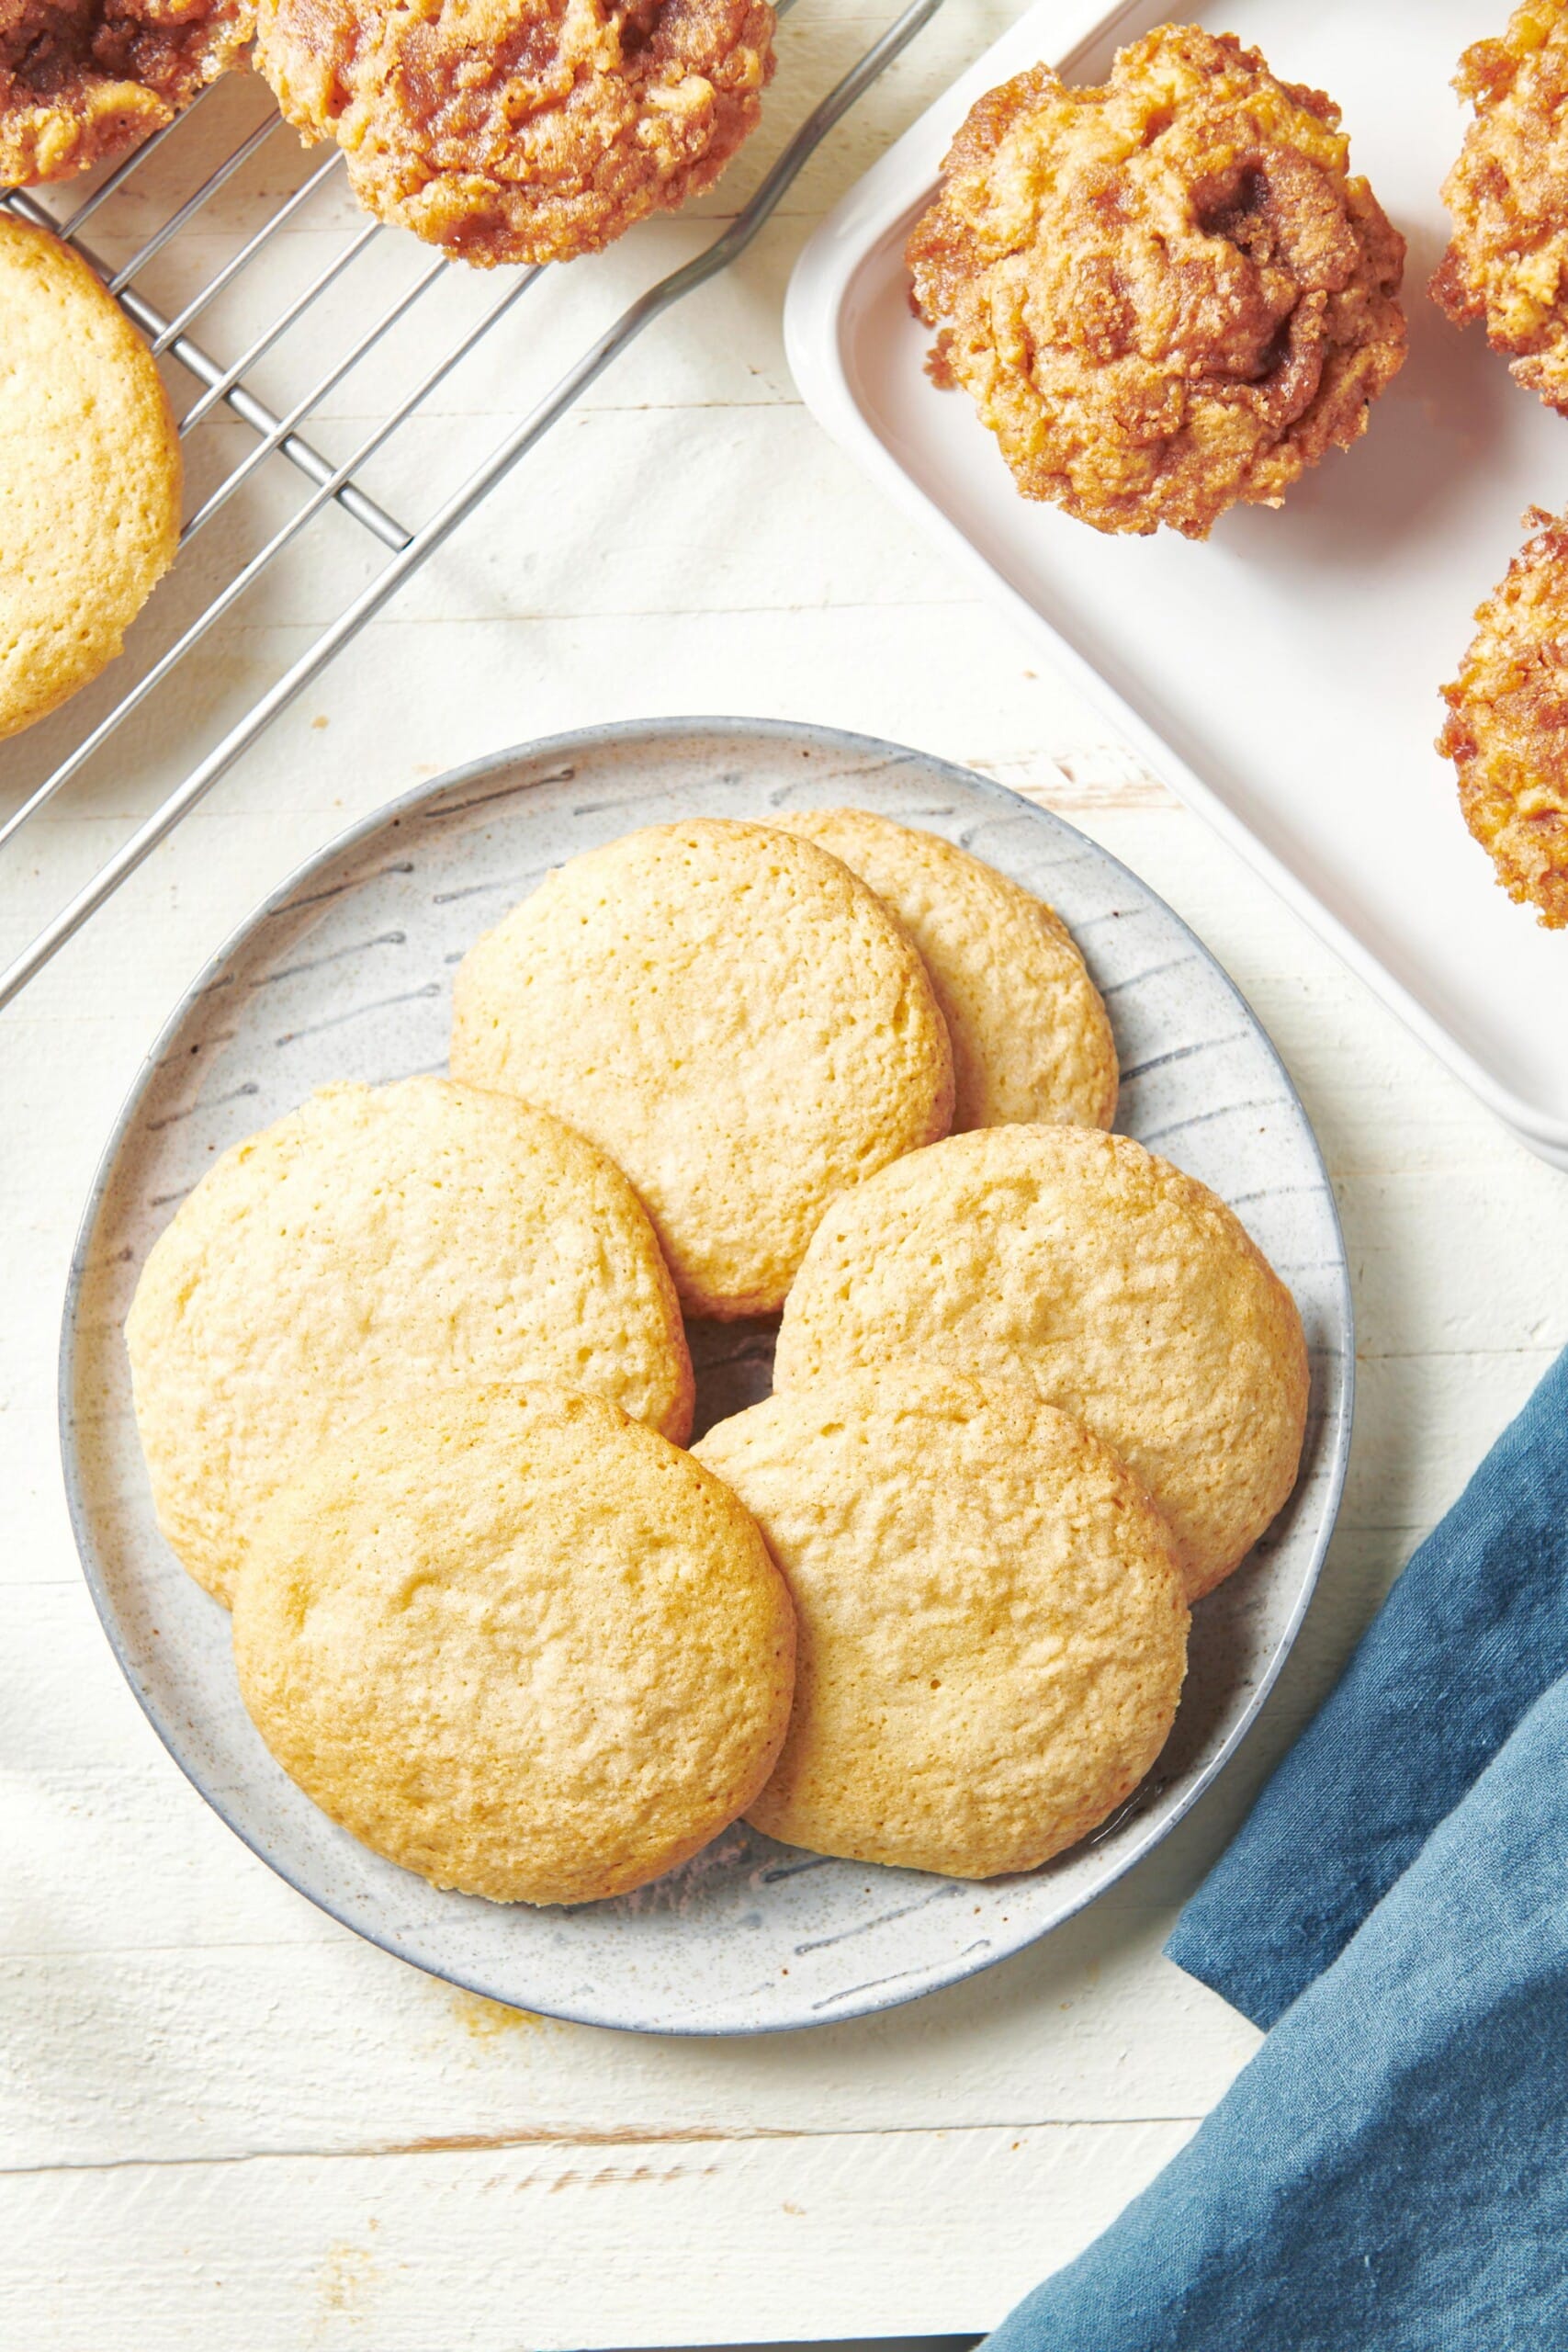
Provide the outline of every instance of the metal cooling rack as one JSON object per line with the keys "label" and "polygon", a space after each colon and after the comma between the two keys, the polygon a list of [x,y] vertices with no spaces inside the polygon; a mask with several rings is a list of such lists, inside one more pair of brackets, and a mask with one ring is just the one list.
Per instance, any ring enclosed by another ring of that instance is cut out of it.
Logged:
{"label": "metal cooling rack", "polygon": [[[744,253],[823,140],[943,3],[914,0],[808,116],[739,213],[699,254],[636,296],[494,449],[423,521],[408,524],[366,485],[373,462],[395,462],[398,438],[439,388],[553,269],[504,271],[498,298],[494,279],[443,259],[368,220],[299,286],[273,288],[284,227],[303,228],[312,201],[333,201],[343,157],[335,151],[279,199],[262,226],[210,267],[202,262],[202,243],[217,244],[214,201],[283,127],[275,110],[209,162],[224,94],[250,77],[226,77],[63,214],[27,189],[0,190],[0,204],[15,217],[62,233],[99,274],[158,356],[168,355],[199,387],[178,422],[186,454],[188,514],[170,583],[194,581],[202,563],[189,547],[234,500],[260,541],[202,602],[186,597],[170,640],[156,651],[141,624],[130,643],[142,653],[134,683],[96,716],[104,696],[89,687],[70,708],[85,710],[86,729],[0,827],[1,851],[140,714],[141,732],[183,726],[196,652],[209,632],[305,535],[347,518],[358,547],[332,548],[325,568],[350,576],[343,607],[287,671],[227,724],[220,741],[155,807],[0,975],[0,1007],[10,1001],[503,479],[572,408],[601,374],[653,321]],[[319,445],[333,427],[328,403],[367,360],[383,369],[397,329],[425,361],[437,338],[425,321],[444,307],[460,314],[428,363],[341,459]],[[290,332],[309,314],[345,328],[344,346],[326,371],[297,396],[275,389]],[[177,139],[205,175],[150,229],[141,166]],[[276,519],[278,459],[302,501]],[[352,587],[368,549],[384,560],[363,585]],[[187,289],[173,268],[180,257],[200,263]],[[375,273],[391,249],[405,282]],[[168,584],[150,614],[171,612]]]}

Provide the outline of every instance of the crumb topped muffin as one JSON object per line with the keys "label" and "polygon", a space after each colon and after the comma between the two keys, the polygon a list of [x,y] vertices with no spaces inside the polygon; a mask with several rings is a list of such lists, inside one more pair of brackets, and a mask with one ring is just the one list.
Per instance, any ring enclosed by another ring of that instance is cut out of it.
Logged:
{"label": "crumb topped muffin", "polygon": [[1437,748],[1457,766],[1461,810],[1471,832],[1494,859],[1500,883],[1517,903],[1532,905],[1544,928],[1568,926],[1568,521],[1534,507],[1523,519],[1532,533],[1499,587],[1477,612],[1478,629],[1455,682],[1442,689],[1450,711]]}
{"label": "crumb topped muffin", "polygon": [[1102,531],[1148,534],[1163,524],[1198,539],[1236,502],[1278,504],[1291,483],[1331,448],[1349,447],[1405,355],[1405,326],[1397,298],[1405,249],[1364,179],[1351,175],[1337,109],[1324,94],[1283,83],[1234,37],[1166,25],[1121,51],[1104,86],[1075,89],[1041,65],[979,99],[953,144],[941,195],[914,230],[907,248],[919,314],[938,330],[932,373],[967,387],[1027,497],[1053,502]]}
{"label": "crumb topped muffin", "polygon": [[1430,285],[1433,298],[1457,325],[1481,320],[1494,348],[1508,356],[1514,379],[1558,411],[1568,411],[1568,6],[1561,0],[1532,0],[1516,10],[1502,39],[1476,42],[1463,53],[1454,85],[1476,115],[1441,194],[1453,223],[1450,244]]}

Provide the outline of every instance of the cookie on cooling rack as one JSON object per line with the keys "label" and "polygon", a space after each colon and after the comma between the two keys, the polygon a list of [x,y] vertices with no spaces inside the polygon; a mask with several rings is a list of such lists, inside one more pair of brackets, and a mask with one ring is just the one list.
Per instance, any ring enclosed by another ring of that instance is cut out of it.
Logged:
{"label": "cookie on cooling rack", "polygon": [[769,1773],[786,1726],[793,1684],[794,1623],[789,1596],[757,1530],[735,1495],[686,1454],[602,1400],[542,1387],[400,1399],[368,1423],[347,1430],[263,1512],[234,1591],[234,1652],[243,1702],[276,1758],[318,1805],[373,1849],[436,1884],[503,1902],[576,1903],[624,1894],[684,1861],[747,1808]]}
{"label": "cookie on cooling rack", "polygon": [[755,125],[773,64],[774,8],[764,0],[439,0],[413,11],[387,0],[260,0],[256,60],[287,117],[309,140],[335,139],[345,153],[353,190],[368,210],[478,266],[560,262],[601,249],[652,211],[674,209],[711,187]]}
{"label": "cookie on cooling rack", "polygon": [[0,739],[17,732],[55,709],[121,652],[124,633],[176,552],[183,480],[179,441],[158,372],[146,345],[91,269],[50,233],[0,217]]}
{"label": "cookie on cooling rack", "polygon": [[241,62],[254,27],[253,0],[9,0],[0,10],[0,187],[56,181],[117,159],[170,123],[209,83]]}
{"label": "cookie on cooling rack", "polygon": [[790,1392],[849,1367],[908,1357],[1021,1383],[1085,1422],[1129,1464],[1169,1521],[1189,1600],[1198,1599],[1228,1575],[1281,1508],[1295,1481],[1304,1432],[1309,1366],[1296,1304],[1232,1212],[1207,1188],[1123,1136],[1058,1125],[981,1129],[906,1158],[833,1204],[819,1226],[786,1305],[775,1360],[776,1386]]}
{"label": "cookie on cooling rack", "polygon": [[297,1464],[321,1452],[344,1422],[374,1412],[404,1386],[543,1378],[604,1396],[678,1441],[690,1428],[693,1379],[677,1302],[648,1219],[626,1181],[598,1149],[544,1111],[427,1076],[375,1088],[347,1082],[323,1088],[289,1116],[223,1155],[186,1199],[149,1254],[127,1323],[136,1414],[161,1529],[190,1573],[225,1600],[259,1510]]}
{"label": "cookie on cooling rack", "polygon": [[1065,924],[1045,902],[943,838],[863,809],[829,808],[781,816],[776,822],[837,855],[894,909],[922,956],[948,1028],[954,1065],[953,1129],[1056,1120],[1108,1128],[1115,1114],[1119,1078],[1115,1046],[1103,1002]]}
{"label": "cookie on cooling rack", "polygon": [[828,1204],[899,1155],[947,1133],[953,1107],[952,1058],[945,1027],[921,959],[894,914],[840,861],[814,844],[770,828],[715,819],[644,828],[569,861],[466,956],[456,976],[451,1066],[456,1078],[541,1102],[592,1137],[624,1169],[648,1209],[687,1309],[727,1319],[777,1309]]}
{"label": "cookie on cooling rack", "polygon": [[1351,175],[1337,109],[1325,94],[1278,81],[1257,51],[1195,27],[1162,25],[1118,52],[1103,86],[1076,89],[1042,64],[978,99],[953,143],[940,195],[911,233],[907,251],[921,316],[938,329],[933,374],[966,387],[1026,497],[1050,501],[1101,531],[1148,534],[1163,525],[1198,539],[1237,501],[1277,505],[1305,469],[1364,432],[1370,405],[1403,364],[1406,331],[1397,298],[1405,248],[1363,178]]}
{"label": "cookie on cooling rack", "polygon": [[1126,1467],[1082,1426],[1022,1388],[900,1363],[841,1374],[781,1394],[707,1432],[695,1454],[732,1487],[757,1521],[791,1590],[798,1624],[796,1689],[789,1731],[773,1775],[748,1814],[769,1835],[818,1852],[976,1879],[1032,1869],[1077,1842],[1130,1794],[1160,1752],[1174,1719],[1185,1669],[1188,1612],[1167,1526]]}

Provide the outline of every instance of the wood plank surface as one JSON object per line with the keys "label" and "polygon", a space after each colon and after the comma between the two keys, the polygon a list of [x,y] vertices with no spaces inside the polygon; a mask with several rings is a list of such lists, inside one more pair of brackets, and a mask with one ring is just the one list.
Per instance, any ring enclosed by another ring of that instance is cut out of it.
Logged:
{"label": "wood plank surface", "polygon": [[[1340,1666],[1389,1581],[1568,1336],[1568,1234],[1562,1180],[1504,1133],[894,514],[805,415],[784,368],[777,316],[789,266],[821,209],[1015,9],[1003,0],[963,0],[854,119],[737,273],[667,322],[225,784],[0,1023],[0,2342],[24,2352],[303,2352],[343,2345],[400,2352],[694,2344],[976,2329],[1096,2232],[1179,2145],[1257,2045],[1249,2027],[1159,1957],[1173,1916]],[[1277,1041],[1321,1136],[1346,1227],[1359,1317],[1358,1440],[1345,1506],[1318,1599],[1267,1713],[1220,1784],[1143,1867],[1045,1943],[967,1984],[886,2016],[773,2041],[667,2043],[517,2017],[421,1976],[332,1925],[246,1854],[183,1781],[122,1686],[81,1583],[62,1495],[52,1401],[59,1312],[74,1225],[105,1133],[160,1021],[208,955],[266,889],[355,816],[460,761],[557,729],[624,717],[717,711],[807,718],[915,743],[973,765],[1068,815],[1163,891],[1229,967]],[[199,683],[39,822],[0,890],[0,947],[17,944],[188,763],[189,742],[301,649],[366,566],[347,527],[211,639]],[[479,453],[524,403],[498,355],[423,428],[404,474]],[[784,88],[818,87],[894,11],[805,0]],[[270,192],[264,174],[205,220],[212,260],[233,249]],[[25,740],[28,763],[71,740],[63,718]],[[688,220],[652,232],[671,257],[697,241]],[[327,423],[346,432],[366,411],[347,387]]]}

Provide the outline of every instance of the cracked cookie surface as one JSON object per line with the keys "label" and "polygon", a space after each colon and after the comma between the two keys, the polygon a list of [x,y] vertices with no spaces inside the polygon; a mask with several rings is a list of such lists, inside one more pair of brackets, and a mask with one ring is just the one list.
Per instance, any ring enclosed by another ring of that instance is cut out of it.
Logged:
{"label": "cracked cookie surface", "polygon": [[1159,1754],[1176,1711],[1185,1666],[1188,1615],[1168,1527],[1125,1465],[1081,1425],[1022,1388],[919,1364],[892,1363],[828,1378],[773,1398],[712,1429],[694,1450],[755,1517],[791,1590],[799,1626],[795,1698],[785,1745],[748,1817],[769,1835],[817,1852],[976,1880],[1033,1868],[1076,1843],[1127,1797]]}
{"label": "cracked cookie surface", "polygon": [[393,1400],[389,1411],[345,1430],[265,1510],[235,1592],[234,1652],[243,1702],[274,1756],[315,1804],[368,1846],[434,1883],[503,1902],[580,1903],[624,1894],[686,1860],[746,1808],[768,1775],[788,1722],[795,1633],[790,1598],[756,1528],[733,1493],[685,1453],[600,1398],[530,1386]]}

